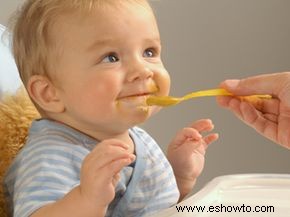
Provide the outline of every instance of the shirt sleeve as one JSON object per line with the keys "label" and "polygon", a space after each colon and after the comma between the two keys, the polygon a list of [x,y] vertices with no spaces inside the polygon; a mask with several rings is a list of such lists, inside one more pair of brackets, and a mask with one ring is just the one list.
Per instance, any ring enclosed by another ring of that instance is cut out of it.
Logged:
{"label": "shirt sleeve", "polygon": [[18,162],[16,174],[16,180],[13,188],[14,190],[13,195],[14,217],[24,217],[29,216],[38,209],[50,203],[52,203],[60,199],[80,183],[80,179],[79,175],[82,161],[88,153],[89,151],[82,147],[70,144],[60,144],[56,145],[42,145],[32,150],[27,150],[21,154],[21,158]]}

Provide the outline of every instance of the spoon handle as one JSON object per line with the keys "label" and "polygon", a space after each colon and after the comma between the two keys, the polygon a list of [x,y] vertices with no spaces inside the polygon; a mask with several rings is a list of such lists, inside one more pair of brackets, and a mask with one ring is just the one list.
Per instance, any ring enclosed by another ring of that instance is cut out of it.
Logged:
{"label": "spoon handle", "polygon": [[196,97],[211,96],[232,96],[233,94],[224,89],[208,89],[210,90],[205,90],[193,92],[182,97],[183,99],[184,100],[185,100]]}

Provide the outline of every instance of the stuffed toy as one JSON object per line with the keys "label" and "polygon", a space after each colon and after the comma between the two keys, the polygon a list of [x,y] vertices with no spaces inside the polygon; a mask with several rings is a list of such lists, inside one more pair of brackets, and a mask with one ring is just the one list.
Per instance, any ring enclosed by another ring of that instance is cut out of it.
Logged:
{"label": "stuffed toy", "polygon": [[41,117],[27,94],[24,87],[20,87],[15,93],[7,93],[2,96],[0,100],[0,179],[1,183],[0,190],[0,217],[8,217],[7,209],[6,209],[3,189],[2,185],[3,181],[3,177],[11,162],[22,147],[26,140],[28,134],[28,130],[33,120]]}

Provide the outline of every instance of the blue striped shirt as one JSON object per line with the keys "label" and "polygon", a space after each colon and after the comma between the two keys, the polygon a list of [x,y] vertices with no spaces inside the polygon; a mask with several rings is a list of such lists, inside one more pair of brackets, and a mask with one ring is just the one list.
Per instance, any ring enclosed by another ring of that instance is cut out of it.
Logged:
{"label": "blue striped shirt", "polygon": [[[75,187],[80,184],[80,172],[82,161],[98,143],[98,141],[78,131],[60,123],[44,119],[42,120],[34,121],[29,132],[29,136],[26,144],[17,156],[6,174],[4,184],[7,200],[14,217],[24,217],[29,216],[35,211],[43,206],[56,201],[63,197]],[[116,187],[116,194],[114,199],[109,206],[106,216],[118,217],[143,216],[174,205],[178,201],[179,193],[173,173],[172,168],[161,150],[154,140],[143,130],[137,127],[135,127],[129,130],[130,135],[134,142],[135,148],[136,160],[134,164],[123,168],[120,174],[121,178]]]}

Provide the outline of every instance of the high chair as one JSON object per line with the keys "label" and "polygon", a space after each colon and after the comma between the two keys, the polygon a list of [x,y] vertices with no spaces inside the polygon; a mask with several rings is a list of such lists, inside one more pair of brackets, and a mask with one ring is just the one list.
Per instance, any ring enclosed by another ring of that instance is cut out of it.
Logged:
{"label": "high chair", "polygon": [[1,183],[0,190],[0,216],[4,217],[8,216],[5,204],[3,187],[2,186],[3,181],[3,177],[11,162],[22,147],[25,142],[28,132],[29,127],[32,121],[33,120],[39,117],[39,115],[36,109],[30,100],[24,89],[25,88],[21,88],[15,93],[11,94],[7,94],[3,96],[0,102],[0,179]]}

